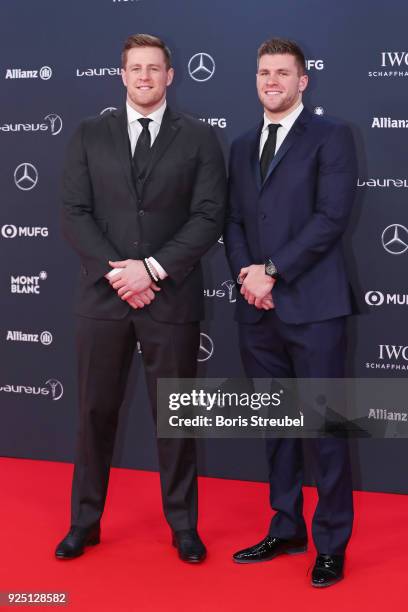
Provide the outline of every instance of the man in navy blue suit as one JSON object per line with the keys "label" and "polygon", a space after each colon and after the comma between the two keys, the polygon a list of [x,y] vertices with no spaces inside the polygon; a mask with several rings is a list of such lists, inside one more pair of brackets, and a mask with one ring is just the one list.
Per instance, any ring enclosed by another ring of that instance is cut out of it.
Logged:
{"label": "man in navy blue suit", "polygon": [[[340,378],[344,376],[346,348],[346,319],[353,311],[351,294],[342,252],[341,239],[346,227],[353,202],[357,177],[355,149],[350,129],[342,123],[311,114],[302,104],[302,94],[308,83],[304,54],[297,44],[284,39],[272,39],[262,44],[258,52],[257,89],[264,112],[262,123],[233,142],[230,161],[229,211],[224,237],[229,263],[237,281],[242,285],[237,307],[241,353],[246,374],[254,378]],[[318,587],[329,586],[343,578],[344,553],[352,531],[353,515],[352,485],[347,440],[340,438],[319,438],[307,441],[315,458],[315,477],[319,498],[312,525],[313,539],[318,553],[312,575],[312,585]],[[281,554],[296,554],[307,550],[307,533],[302,511],[302,443],[300,439],[268,439],[267,450],[270,474],[270,503],[275,512],[268,534],[260,543],[233,554],[235,562],[246,563],[270,560]]]}

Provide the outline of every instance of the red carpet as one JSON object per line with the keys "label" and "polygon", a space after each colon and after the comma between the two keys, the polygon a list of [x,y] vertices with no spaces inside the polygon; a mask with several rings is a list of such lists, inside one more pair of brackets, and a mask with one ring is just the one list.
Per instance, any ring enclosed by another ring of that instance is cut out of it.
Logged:
{"label": "red carpet", "polygon": [[[245,566],[233,564],[230,557],[235,550],[253,544],[264,536],[269,521],[268,490],[264,484],[204,478],[200,479],[200,532],[208,548],[208,560],[202,565],[192,566],[180,562],[170,544],[169,531],[162,517],[158,477],[155,473],[116,469],[112,473],[107,508],[102,526],[102,543],[88,550],[85,555],[73,561],[58,561],[53,558],[53,548],[69,527],[68,507],[72,465],[24,460],[0,459],[0,483],[2,495],[0,509],[0,592],[69,592],[69,604],[65,609],[87,612],[96,611],[181,611],[249,611],[266,610],[287,612],[312,609],[332,612],[347,610],[407,610],[406,589],[408,558],[408,496],[367,493],[355,493],[356,518],[354,535],[349,549],[345,580],[329,589],[321,590],[310,588],[307,572],[314,560],[314,549],[303,555],[279,558],[267,563]],[[309,523],[316,499],[315,490],[307,488],[305,492],[305,514]],[[35,606],[19,606],[19,610],[36,610]]]}

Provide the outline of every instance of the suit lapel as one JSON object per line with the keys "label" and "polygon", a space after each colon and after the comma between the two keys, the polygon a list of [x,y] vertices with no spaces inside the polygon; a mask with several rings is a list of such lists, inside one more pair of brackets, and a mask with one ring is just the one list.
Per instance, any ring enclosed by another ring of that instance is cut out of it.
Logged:
{"label": "suit lapel", "polygon": [[259,191],[262,186],[260,167],[259,152],[259,147],[260,137],[263,125],[263,122],[261,122],[256,130],[255,129],[252,135],[251,134],[250,149],[251,153],[250,154],[252,170],[256,184]]}
{"label": "suit lapel", "polygon": [[165,111],[159,133],[152,147],[151,152],[150,160],[147,167],[145,175],[145,180],[148,178],[153,168],[158,162],[168,147],[175,137],[180,128],[180,116],[172,111],[167,107]]}
{"label": "suit lapel", "polygon": [[114,143],[117,155],[123,170],[129,187],[134,197],[137,197],[133,181],[130,153],[130,146],[127,125],[127,116],[126,107],[125,107],[119,111],[112,113],[109,119],[109,125]]}
{"label": "suit lapel", "polygon": [[287,135],[273,159],[270,165],[268,172],[262,185],[262,187],[264,186],[276,168],[293,145],[297,143],[304,133],[307,124],[311,116],[310,112],[304,108]]}

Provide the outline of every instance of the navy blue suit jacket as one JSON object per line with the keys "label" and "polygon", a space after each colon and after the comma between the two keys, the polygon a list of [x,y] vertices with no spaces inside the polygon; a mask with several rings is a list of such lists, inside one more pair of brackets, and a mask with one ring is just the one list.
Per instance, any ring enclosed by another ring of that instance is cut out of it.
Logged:
{"label": "navy blue suit jacket", "polygon": [[[341,238],[346,228],[353,203],[357,179],[357,168],[355,148],[350,129],[343,123],[311,114],[307,109],[303,109],[272,161],[265,182],[261,182],[259,158],[259,141],[263,123],[235,141],[231,150],[229,176],[229,206],[224,238],[228,259],[235,279],[242,267],[252,264],[263,264],[266,257],[270,257],[277,267],[280,277],[272,290],[277,316],[286,323],[298,324],[315,322],[348,315],[353,311],[352,298],[343,256]],[[237,302],[236,319],[243,323],[256,323],[264,312],[250,305],[239,295]]]}

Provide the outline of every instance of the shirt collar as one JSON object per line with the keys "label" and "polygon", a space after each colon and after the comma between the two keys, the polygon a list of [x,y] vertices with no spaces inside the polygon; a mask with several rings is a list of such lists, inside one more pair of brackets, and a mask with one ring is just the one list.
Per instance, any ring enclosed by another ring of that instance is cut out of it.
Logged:
{"label": "shirt collar", "polygon": [[[280,125],[289,131],[298,117],[301,113],[304,107],[302,101],[291,113],[279,121]],[[277,123],[270,120],[264,112],[264,118],[263,131],[268,129],[269,124],[273,123]]]}
{"label": "shirt collar", "polygon": [[[167,105],[166,99],[161,107],[157,109],[157,110],[146,116],[148,118],[160,126],[162,122]],[[129,124],[133,123],[139,119],[145,118],[145,116],[140,113],[130,106],[128,102],[126,102],[127,115],[128,123]]]}

